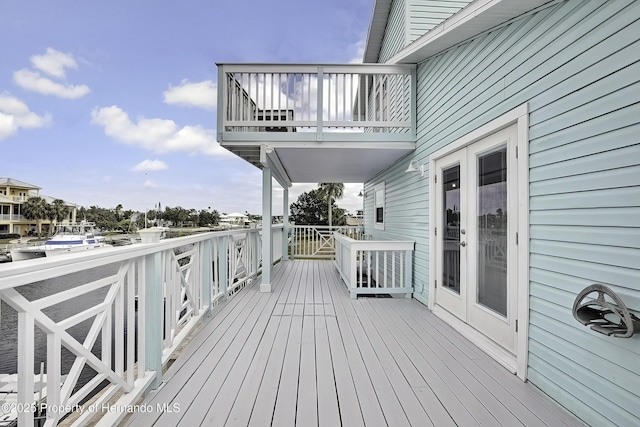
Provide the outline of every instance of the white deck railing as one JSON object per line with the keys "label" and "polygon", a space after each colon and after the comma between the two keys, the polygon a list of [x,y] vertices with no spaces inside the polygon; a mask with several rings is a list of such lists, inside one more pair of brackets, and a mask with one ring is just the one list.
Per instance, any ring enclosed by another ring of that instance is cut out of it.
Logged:
{"label": "white deck railing", "polygon": [[357,240],[362,239],[363,228],[359,226],[334,226],[296,225],[291,228],[291,238],[289,242],[290,254],[291,258],[324,259],[335,259],[335,247],[334,232],[345,235]]}
{"label": "white deck railing", "polygon": [[362,294],[405,294],[409,298],[413,292],[412,283],[412,272],[413,252],[415,243],[411,241],[384,241],[354,240],[347,236],[335,233],[334,237],[336,244],[335,264],[353,299]]}
{"label": "white deck railing", "polygon": [[[261,230],[233,230],[164,240],[157,243],[108,248],[49,258],[5,264],[0,269],[0,299],[17,312],[18,381],[17,417],[20,426],[32,426],[34,422],[34,365],[45,362],[47,383],[46,408],[46,425],[53,426],[72,408],[76,408],[105,381],[109,383],[72,423],[78,426],[87,424],[97,411],[118,393],[124,393],[116,403],[121,408],[131,405],[147,389],[156,387],[162,379],[162,367],[198,322],[215,305],[256,277],[261,271]],[[27,299],[21,292],[20,286],[112,265],[115,273],[57,293],[52,293],[36,299]],[[84,296],[99,291],[105,293],[102,302],[78,309],[69,318],[52,320],[47,309],[63,303],[77,303]],[[35,329],[46,333],[46,356],[44,361],[35,360]],[[282,225],[273,227],[273,260],[282,258]],[[83,322],[92,322],[87,335],[78,340],[68,330]],[[113,425],[127,413],[115,411],[105,414],[98,425]],[[68,372],[62,372],[62,347],[72,353],[75,359]],[[78,378],[86,365],[96,374],[82,386],[78,386]],[[91,351],[99,338],[102,350],[97,355]]]}
{"label": "white deck railing", "polygon": [[392,134],[394,140],[415,142],[415,125],[416,91],[415,66],[409,65],[356,64],[346,65],[243,64],[218,64],[218,121],[219,141],[254,141],[260,133],[271,132],[271,138],[316,141],[328,140],[336,136],[336,132],[367,133],[366,140],[372,140],[372,133]]}

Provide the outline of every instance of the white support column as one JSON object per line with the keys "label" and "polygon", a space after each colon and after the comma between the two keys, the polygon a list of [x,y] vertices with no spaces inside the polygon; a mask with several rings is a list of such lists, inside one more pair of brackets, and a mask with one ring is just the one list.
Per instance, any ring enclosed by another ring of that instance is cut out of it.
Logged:
{"label": "white support column", "polygon": [[263,167],[263,182],[262,221],[262,279],[260,287],[260,292],[271,292],[272,249],[272,232],[271,228],[272,210],[272,175],[270,167]]}
{"label": "white support column", "polygon": [[288,188],[284,188],[283,197],[283,225],[282,248],[282,260],[289,260],[288,251],[288,246],[289,224],[289,203],[288,198],[289,194],[288,192]]}

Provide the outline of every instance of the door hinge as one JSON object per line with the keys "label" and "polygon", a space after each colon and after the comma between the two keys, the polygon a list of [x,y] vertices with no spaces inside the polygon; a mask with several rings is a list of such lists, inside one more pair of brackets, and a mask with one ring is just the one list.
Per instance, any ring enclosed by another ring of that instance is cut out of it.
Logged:
{"label": "door hinge", "polygon": [[434,183],[437,183],[437,175],[434,175]]}
{"label": "door hinge", "polygon": [[437,236],[437,227],[435,227],[434,231],[434,235]]}
{"label": "door hinge", "polygon": [[435,280],[435,288],[437,288],[437,280]]}
{"label": "door hinge", "polygon": [[516,245],[518,245],[519,239],[518,231],[517,233],[516,231],[515,240]]}
{"label": "door hinge", "polygon": [[515,323],[515,331],[517,334],[518,330],[518,321],[516,318]]}
{"label": "door hinge", "polygon": [[515,157],[517,160],[518,156],[518,146],[516,146],[515,149]]}

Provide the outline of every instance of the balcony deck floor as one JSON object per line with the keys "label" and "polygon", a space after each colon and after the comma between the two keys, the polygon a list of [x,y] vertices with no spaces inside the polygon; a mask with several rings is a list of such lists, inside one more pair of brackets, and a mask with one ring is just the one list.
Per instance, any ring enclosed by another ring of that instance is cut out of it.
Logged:
{"label": "balcony deck floor", "polygon": [[127,423],[133,426],[198,426],[269,426],[317,425],[324,426],[475,426],[573,426],[582,424],[530,384],[521,381],[431,313],[424,305],[412,299],[364,298],[352,301],[332,262],[295,260],[281,263],[273,273],[273,293],[258,293],[258,285],[250,285],[214,310],[213,316],[165,374],[163,387],[146,397],[145,404],[175,406],[179,411],[136,413]]}

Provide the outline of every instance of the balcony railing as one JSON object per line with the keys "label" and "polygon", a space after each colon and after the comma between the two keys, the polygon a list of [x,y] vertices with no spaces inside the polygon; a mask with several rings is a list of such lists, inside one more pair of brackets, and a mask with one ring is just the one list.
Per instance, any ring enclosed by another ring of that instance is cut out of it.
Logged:
{"label": "balcony railing", "polygon": [[335,233],[334,237],[336,245],[335,265],[349,290],[352,298],[365,294],[404,294],[409,297],[412,292],[412,272],[413,252],[415,243],[411,241],[383,241],[355,240],[349,237]]}
{"label": "balcony railing", "polygon": [[[218,140],[222,143],[236,141],[265,141],[264,133],[272,133],[267,137],[278,140],[317,141],[340,139],[336,133],[349,132],[351,139],[360,134],[362,140],[384,140],[415,141],[415,125],[416,91],[415,66],[370,64],[364,65],[294,65],[259,64],[218,64]],[[263,134],[262,140],[258,138],[257,132]]]}
{"label": "balcony railing", "polygon": [[334,232],[351,237],[355,239],[362,239],[363,229],[359,226],[334,226],[296,225],[291,228],[291,237],[289,243],[289,249],[291,258],[298,259],[327,259],[331,260],[335,258],[335,246]]}
{"label": "balcony railing", "polygon": [[[7,405],[22,427],[34,425],[34,413],[39,408],[34,365],[46,364],[46,425],[53,426],[70,411],[76,410],[74,425],[84,425],[117,394],[121,395],[115,404],[122,408],[131,404],[152,385],[157,386],[162,378],[162,368],[204,315],[214,306],[257,277],[261,270],[261,230],[248,229],[203,234],[125,247],[98,249],[81,253],[7,264],[0,271],[0,300],[10,306],[16,317],[17,362],[18,388],[16,405]],[[282,256],[283,226],[273,227],[273,259],[277,262]],[[107,413],[100,423],[114,426],[125,412]],[[43,280],[58,280],[57,285],[38,287]],[[69,315],[61,316],[61,304],[71,306]],[[4,323],[10,314],[3,310],[1,319]],[[97,392],[90,405],[85,400]],[[25,295],[29,286],[30,284],[33,295]],[[78,327],[84,328],[84,333],[78,336]],[[11,356],[4,349],[3,359]],[[64,285],[65,290],[51,291]],[[75,281],[77,286],[66,286]]]}
{"label": "balcony railing", "polygon": [[28,219],[23,215],[15,214],[14,214],[0,214],[0,221],[23,221]]}

